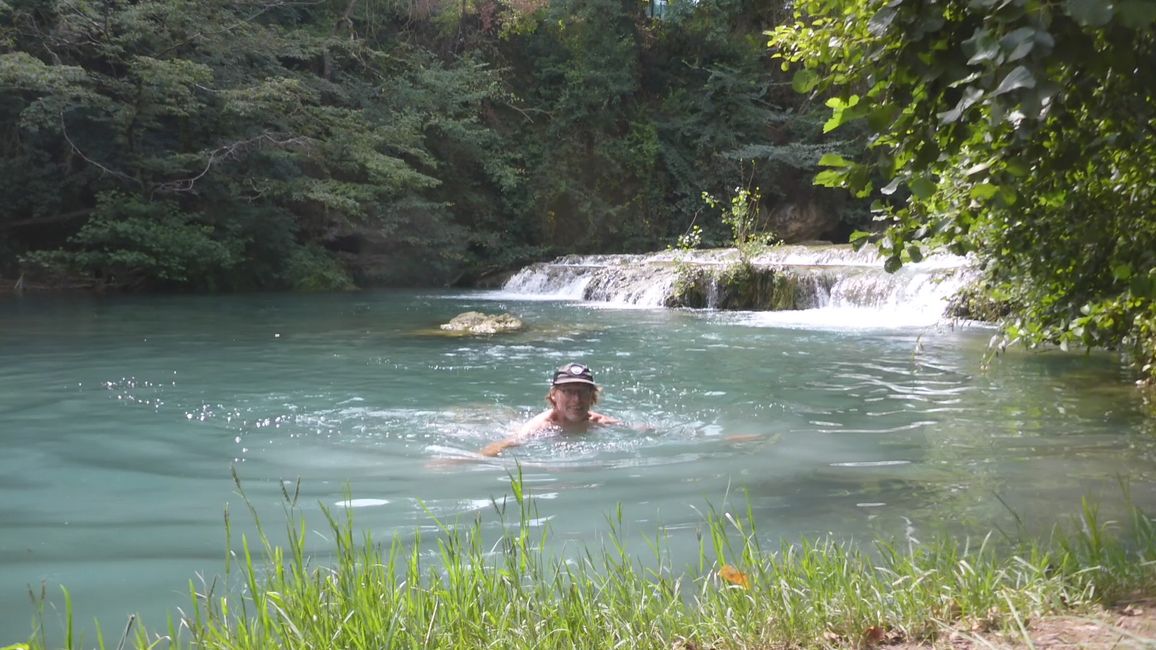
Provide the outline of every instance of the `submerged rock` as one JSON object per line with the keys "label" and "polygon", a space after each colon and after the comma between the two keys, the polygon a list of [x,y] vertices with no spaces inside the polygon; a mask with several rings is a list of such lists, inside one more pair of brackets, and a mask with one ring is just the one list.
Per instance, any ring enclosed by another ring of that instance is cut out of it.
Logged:
{"label": "submerged rock", "polygon": [[457,315],[447,323],[440,326],[441,330],[463,334],[484,335],[489,335],[501,332],[517,331],[523,329],[524,325],[520,319],[508,313],[490,314],[474,311],[470,311]]}

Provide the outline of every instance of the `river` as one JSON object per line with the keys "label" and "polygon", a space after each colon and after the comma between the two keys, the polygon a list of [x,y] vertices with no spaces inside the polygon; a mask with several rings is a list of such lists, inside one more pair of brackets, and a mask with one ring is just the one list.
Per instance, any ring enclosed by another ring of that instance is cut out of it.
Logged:
{"label": "river", "polygon": [[[188,585],[222,573],[226,548],[223,518],[227,503],[237,531],[251,531],[232,471],[269,528],[284,524],[280,493],[300,481],[299,511],[316,530],[309,538],[319,553],[327,547],[320,507],[352,508],[356,524],[381,539],[433,529],[432,516],[492,519],[490,500],[509,496],[509,476],[519,468],[560,550],[597,546],[617,505],[622,506],[627,544],[646,555],[646,539],[663,530],[674,553],[693,554],[706,510],[753,512],[763,537],[774,542],[820,536],[903,539],[1016,530],[1017,520],[1034,534],[1077,512],[1085,495],[1118,512],[1124,481],[1139,505],[1156,505],[1156,435],[1116,358],[1108,354],[1010,351],[993,359],[985,351],[993,330],[934,318],[896,321],[870,309],[782,314],[650,308],[508,292],[444,290],[308,295],[169,296],[165,297],[31,295],[0,300],[0,645],[27,639],[35,611],[27,592],[46,588],[48,627],[58,630],[67,586],[81,630],[97,617],[114,645],[130,612],[157,629],[188,600]],[[505,457],[485,460],[475,452],[543,408],[550,371],[570,359],[590,364],[604,390],[599,409],[632,425],[534,442]],[[478,338],[443,337],[436,326],[464,310],[511,311],[528,324],[521,333]]]}

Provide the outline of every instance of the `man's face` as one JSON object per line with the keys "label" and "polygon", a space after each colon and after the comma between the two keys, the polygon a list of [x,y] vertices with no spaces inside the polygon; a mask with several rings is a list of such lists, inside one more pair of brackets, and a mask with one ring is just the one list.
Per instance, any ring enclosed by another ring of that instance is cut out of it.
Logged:
{"label": "man's face", "polygon": [[587,420],[594,400],[594,387],[584,384],[570,384],[555,387],[553,393],[555,414],[558,419],[565,422],[582,422]]}

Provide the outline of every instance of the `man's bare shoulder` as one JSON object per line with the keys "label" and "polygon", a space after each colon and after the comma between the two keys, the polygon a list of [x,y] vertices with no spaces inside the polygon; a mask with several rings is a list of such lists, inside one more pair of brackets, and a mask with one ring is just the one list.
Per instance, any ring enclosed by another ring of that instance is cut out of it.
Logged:
{"label": "man's bare shoulder", "polygon": [[555,426],[552,417],[552,411],[546,410],[532,418],[519,427],[515,434],[515,437],[523,437],[533,435],[553,426]]}

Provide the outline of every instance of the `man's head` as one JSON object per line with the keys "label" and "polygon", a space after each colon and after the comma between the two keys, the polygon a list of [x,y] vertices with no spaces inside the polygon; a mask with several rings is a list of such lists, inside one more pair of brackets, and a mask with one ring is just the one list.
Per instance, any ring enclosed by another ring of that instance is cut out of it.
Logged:
{"label": "man's head", "polygon": [[557,417],[565,421],[586,421],[591,408],[598,400],[599,387],[594,382],[592,371],[586,366],[578,363],[567,363],[554,372],[547,398]]}

